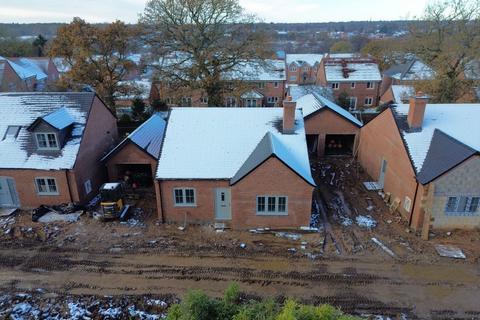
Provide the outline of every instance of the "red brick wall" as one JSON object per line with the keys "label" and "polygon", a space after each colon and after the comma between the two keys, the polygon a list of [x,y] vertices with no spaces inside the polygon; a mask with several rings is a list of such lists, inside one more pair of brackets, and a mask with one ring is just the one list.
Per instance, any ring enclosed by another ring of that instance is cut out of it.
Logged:
{"label": "red brick wall", "polygon": [[[312,116],[305,119],[305,130],[307,135],[318,134],[318,146],[317,153],[320,157],[324,154],[325,144],[325,139],[327,134],[350,134],[359,135],[360,128],[350,122],[329,109],[325,109],[325,110],[318,112]],[[357,136],[355,141],[354,146],[358,145],[357,144]]]}
{"label": "red brick wall", "polygon": [[[40,206],[41,204],[52,205],[58,205],[58,204],[71,202],[71,200],[75,200],[75,193],[73,180],[70,179],[71,183],[72,199],[71,199],[67,182],[66,171],[64,170],[59,171],[37,170],[4,169],[3,169],[0,169],[0,176],[14,178],[16,190],[19,198],[21,207],[24,209],[31,209]],[[49,178],[55,178],[59,195],[38,195],[36,190],[35,179],[40,177]]]}
{"label": "red brick wall", "polygon": [[[88,200],[96,194],[100,185],[106,181],[106,171],[104,166],[100,159],[110,150],[111,150],[117,141],[118,136],[116,119],[99,98],[95,96],[79,151],[74,168],[75,177],[80,203]],[[89,195],[85,194],[84,184],[87,180],[91,180],[92,191]]]}
{"label": "red brick wall", "polygon": [[[172,222],[183,223],[185,215],[187,213],[187,222],[210,223],[215,221],[215,188],[230,188],[231,192],[232,228],[240,229],[255,227],[287,228],[308,225],[311,212],[312,187],[292,171],[276,159],[271,158],[253,172],[231,187],[228,180],[167,180],[159,181],[159,188],[157,187],[157,202],[159,219],[163,216],[166,222]],[[265,195],[288,196],[288,216],[256,216],[256,195]],[[196,207],[174,207],[173,188],[195,188],[196,196]],[[158,196],[161,192],[161,198]]]}
{"label": "red brick wall", "polygon": [[[333,93],[336,99],[342,92],[346,92],[349,97],[357,97],[357,108],[377,106],[379,101],[380,82],[373,82],[375,86],[371,89],[367,89],[367,82],[355,82],[355,88],[352,88],[351,85],[352,82],[347,82],[345,83],[341,82],[338,89],[334,89]],[[365,105],[365,98],[372,98],[372,106]],[[331,88],[332,82],[328,82],[327,86]]]}
{"label": "red brick wall", "polygon": [[[232,187],[232,224],[234,228],[241,229],[256,227],[285,228],[290,228],[310,225],[311,206],[313,187],[288,168],[276,158],[270,158],[253,172],[245,177]],[[256,215],[256,195],[288,196],[288,216],[266,216]]]}
{"label": "red brick wall", "polygon": [[[409,218],[410,214],[403,209],[404,197],[408,196],[413,202],[417,185],[414,171],[398,130],[391,110],[387,109],[361,129],[358,157],[360,163],[374,181],[378,181],[382,159],[387,159],[387,168],[385,178],[384,191],[392,193],[392,199],[398,198],[401,202],[399,210],[405,218]],[[415,205],[415,210],[420,210],[420,205]]]}
{"label": "red brick wall", "polygon": [[122,164],[148,164],[151,166],[151,170],[153,177],[155,174],[158,161],[134,144],[128,141],[119,151],[108,160],[106,164],[108,172],[109,181],[116,181],[120,179],[122,173],[117,171],[117,165]]}
{"label": "red brick wall", "polygon": [[[13,69],[9,63],[5,61],[0,60],[0,64],[4,65],[3,81],[0,84],[0,91],[7,92],[24,92],[33,91],[34,85],[36,81],[34,77],[30,78],[26,81],[22,80]],[[13,85],[13,87],[10,86]]]}

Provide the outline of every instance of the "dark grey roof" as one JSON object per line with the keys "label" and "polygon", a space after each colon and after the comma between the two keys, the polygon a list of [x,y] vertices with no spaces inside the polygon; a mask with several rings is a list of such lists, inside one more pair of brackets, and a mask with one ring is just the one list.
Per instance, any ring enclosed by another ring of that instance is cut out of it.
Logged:
{"label": "dark grey roof", "polygon": [[166,121],[158,114],[154,114],[140,126],[128,136],[106,155],[102,160],[103,161],[109,158],[114,154],[120,150],[127,142],[132,142],[147,153],[153,157],[158,160],[160,154],[163,138],[165,131],[166,125]]}
{"label": "dark grey roof", "polygon": [[307,175],[297,169],[301,167],[299,167],[293,158],[294,157],[289,156],[290,151],[270,132],[267,132],[249,156],[230,181],[231,185],[235,184],[272,156],[275,156],[288,167],[302,178],[308,183],[315,186],[313,179],[311,179],[311,175]]}
{"label": "dark grey roof", "polygon": [[407,62],[394,65],[393,65],[388,69],[384,71],[384,75],[391,76],[401,73],[401,77],[402,79],[405,75],[410,69],[415,62],[417,60],[413,59],[409,61],[407,61]]}
{"label": "dark grey roof", "polygon": [[461,163],[478,152],[475,150],[467,146],[438,129],[435,129],[424,163],[421,170],[417,175],[418,181],[423,184],[427,184],[442,174]]}

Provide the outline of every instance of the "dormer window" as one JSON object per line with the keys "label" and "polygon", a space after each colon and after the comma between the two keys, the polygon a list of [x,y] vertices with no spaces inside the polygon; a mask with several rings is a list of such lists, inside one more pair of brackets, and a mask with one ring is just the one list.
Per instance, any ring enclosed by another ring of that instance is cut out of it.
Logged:
{"label": "dormer window", "polygon": [[43,150],[58,150],[59,146],[57,136],[55,133],[36,133],[35,135],[38,149]]}

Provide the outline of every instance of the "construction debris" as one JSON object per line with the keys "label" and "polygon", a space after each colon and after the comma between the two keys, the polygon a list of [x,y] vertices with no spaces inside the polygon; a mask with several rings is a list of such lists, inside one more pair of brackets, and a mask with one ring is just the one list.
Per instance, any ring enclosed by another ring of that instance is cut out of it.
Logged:
{"label": "construction debris", "polygon": [[361,227],[369,229],[374,229],[377,224],[377,223],[373,218],[373,217],[369,215],[363,216],[364,215],[360,215],[356,217],[355,218],[356,224]]}
{"label": "construction debris", "polygon": [[370,239],[387,253],[391,256],[395,258],[397,258],[397,257],[394,252],[377,239],[377,238],[374,237]]}
{"label": "construction debris", "polygon": [[461,249],[457,247],[446,245],[437,244],[436,246],[435,244],[435,248],[438,254],[443,257],[446,257],[458,259],[466,259],[465,255]]}

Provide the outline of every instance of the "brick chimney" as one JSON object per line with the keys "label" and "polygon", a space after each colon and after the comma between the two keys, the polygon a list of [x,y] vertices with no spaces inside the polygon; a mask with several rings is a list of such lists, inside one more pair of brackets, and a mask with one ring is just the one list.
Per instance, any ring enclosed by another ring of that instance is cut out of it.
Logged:
{"label": "brick chimney", "polygon": [[428,101],[428,97],[422,92],[417,92],[414,96],[410,97],[409,105],[409,109],[407,119],[408,124],[410,129],[413,130],[421,131],[423,123],[426,106]]}
{"label": "brick chimney", "polygon": [[284,134],[289,134],[294,133],[295,129],[295,118],[296,102],[293,102],[291,96],[288,96],[283,102],[283,124],[282,129]]}

